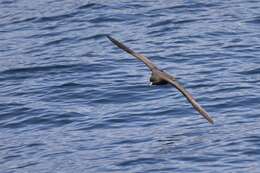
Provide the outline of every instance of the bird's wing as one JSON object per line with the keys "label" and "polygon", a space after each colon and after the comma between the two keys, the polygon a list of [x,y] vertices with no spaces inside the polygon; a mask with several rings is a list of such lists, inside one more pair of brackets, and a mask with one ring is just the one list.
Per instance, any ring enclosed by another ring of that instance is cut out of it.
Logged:
{"label": "bird's wing", "polygon": [[186,98],[191,104],[195,110],[196,109],[205,119],[207,119],[209,123],[213,124],[214,122],[213,120],[206,111],[206,110],[202,108],[199,104],[187,90],[173,77],[170,75],[162,71],[159,71],[158,69],[159,76],[163,78],[163,79],[167,81],[179,90]]}
{"label": "bird's wing", "polygon": [[107,38],[112,42],[118,47],[130,54],[138,59],[143,62],[144,62],[145,66],[146,64],[150,70],[155,69],[153,68],[157,68],[148,58],[141,54],[135,52],[126,46],[122,43],[108,35],[107,34]]}

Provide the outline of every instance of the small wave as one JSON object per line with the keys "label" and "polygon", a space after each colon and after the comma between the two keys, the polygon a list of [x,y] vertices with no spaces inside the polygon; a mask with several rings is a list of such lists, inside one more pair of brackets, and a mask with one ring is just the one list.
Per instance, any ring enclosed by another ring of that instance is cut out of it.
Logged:
{"label": "small wave", "polygon": [[72,82],[67,82],[69,83],[64,83],[64,84],[57,86],[60,87],[74,87],[83,86],[80,84]]}
{"label": "small wave", "polygon": [[260,24],[260,16],[256,17],[251,20],[247,20],[246,23],[259,24]]}
{"label": "small wave", "polygon": [[108,16],[104,17],[96,17],[92,19],[88,20],[89,22],[95,24],[113,22],[122,22],[127,20],[127,19],[119,17],[111,16]]}
{"label": "small wave", "polygon": [[13,21],[9,24],[15,24],[26,23],[32,21],[34,21],[38,18],[34,17],[29,17],[27,18],[26,18],[18,20]]}
{"label": "small wave", "polygon": [[90,3],[83,5],[77,8],[80,9],[88,9],[88,8],[98,5],[95,3]]}
{"label": "small wave", "polygon": [[103,5],[96,3],[90,3],[83,5],[77,8],[80,9],[98,9],[106,7],[102,4]]}
{"label": "small wave", "polygon": [[169,6],[163,8],[159,8],[151,10],[152,13],[158,13],[160,11],[167,11],[169,12],[175,10],[173,11],[180,10],[190,10],[194,11],[202,8],[206,8],[219,6],[218,4],[214,3],[190,3],[186,4],[183,4],[179,5]]}
{"label": "small wave", "polygon": [[75,38],[70,38],[66,37],[68,38],[62,38],[50,41],[44,44],[43,47],[48,46],[56,45],[57,46],[59,44],[63,43],[68,42],[74,39]]}
{"label": "small wave", "polygon": [[1,1],[0,3],[4,5],[15,3],[16,2],[11,0],[7,0],[5,1]]}
{"label": "small wave", "polygon": [[68,83],[64,83],[59,85],[52,86],[51,88],[55,90],[54,91],[50,91],[50,93],[55,94],[57,94],[59,91],[63,93],[65,91],[62,89],[73,89],[78,88],[85,87],[85,85],[79,83],[71,82],[66,82]]}
{"label": "small wave", "polygon": [[163,161],[162,159],[151,157],[153,158],[141,158],[139,157],[135,159],[122,161],[118,164],[116,165],[119,166],[128,166],[141,165],[139,164],[144,165],[152,165]]}
{"label": "small wave", "polygon": [[2,72],[2,74],[6,74],[21,73],[26,73],[31,72],[29,73],[38,72],[47,71],[51,70],[64,69],[75,67],[82,66],[79,64],[73,64],[69,65],[57,65],[41,66],[29,67],[19,68],[9,69]]}
{"label": "small wave", "polygon": [[167,25],[173,23],[173,19],[166,19],[168,20],[164,20],[162,21],[156,22],[150,25],[148,25],[148,27],[152,27],[150,28],[164,25]]}
{"label": "small wave", "polygon": [[54,21],[65,20],[63,19],[71,18],[77,15],[79,12],[70,12],[72,13],[64,14],[57,15],[51,16],[47,16],[41,17],[35,20],[35,23],[49,22]]}
{"label": "small wave", "polygon": [[242,48],[250,48],[250,45],[240,44],[236,44],[238,45],[233,45],[223,46],[223,48],[230,49],[239,49],[240,50]]}
{"label": "small wave", "polygon": [[147,27],[151,27],[151,28],[165,25],[176,24],[176,25],[178,24],[182,24],[195,22],[198,21],[194,19],[190,19],[178,20],[177,21],[172,19],[168,19],[166,20],[153,23]]}
{"label": "small wave", "polygon": [[[85,115],[75,112],[68,112],[60,114],[58,113],[50,113],[46,112],[43,114],[37,115],[39,114],[33,114],[36,113],[40,110],[34,109],[36,110],[30,109],[28,111],[24,112],[23,117],[19,119],[21,120],[11,121],[5,121],[7,122],[2,125],[4,128],[15,128],[24,127],[28,126],[33,125],[37,126],[38,125],[50,127],[51,126],[56,126],[54,127],[66,125],[75,122],[73,121],[77,121],[78,118],[83,116]],[[32,114],[31,116],[27,116],[30,114]]]}
{"label": "small wave", "polygon": [[87,37],[82,37],[79,39],[80,41],[85,40],[95,40],[102,39],[107,35],[105,34],[94,34],[96,35],[92,35]]}
{"label": "small wave", "polygon": [[260,68],[254,68],[256,69],[243,70],[245,71],[239,72],[241,74],[247,75],[260,74]]}

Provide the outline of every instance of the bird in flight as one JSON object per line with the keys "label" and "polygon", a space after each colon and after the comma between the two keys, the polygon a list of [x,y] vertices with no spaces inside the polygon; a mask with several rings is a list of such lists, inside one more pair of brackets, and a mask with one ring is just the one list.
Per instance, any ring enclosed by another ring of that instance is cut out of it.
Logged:
{"label": "bird in flight", "polygon": [[212,118],[209,115],[206,110],[202,108],[189,92],[177,81],[176,78],[162,70],[161,70],[146,57],[145,56],[134,51],[129,48],[122,43],[108,35],[107,34],[107,38],[118,47],[136,58],[141,61],[150,69],[151,73],[150,81],[152,85],[159,85],[170,84],[172,85],[183,94],[189,102],[190,102],[194,109],[198,111],[209,123],[213,124],[214,122]]}

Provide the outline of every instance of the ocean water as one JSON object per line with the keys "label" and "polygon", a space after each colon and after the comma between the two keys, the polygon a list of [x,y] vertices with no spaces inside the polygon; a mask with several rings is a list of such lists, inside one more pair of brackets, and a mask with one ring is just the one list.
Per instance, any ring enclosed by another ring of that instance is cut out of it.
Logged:
{"label": "ocean water", "polygon": [[[68,173],[77,172],[96,173],[160,173],[173,172],[184,173],[215,172],[236,173],[241,172],[260,173],[260,168],[260,1],[245,1],[239,0],[219,1],[215,0],[195,1],[180,0],[172,1],[163,0],[135,1],[128,0],[112,1],[37,0],[33,1],[23,0],[0,0],[0,7],[0,173],[47,173],[51,172]],[[149,86],[149,71],[143,64],[116,47],[105,37],[106,33],[120,40],[133,49],[147,56],[162,69],[174,75],[212,116],[216,124],[211,125],[196,112],[182,95],[173,86]]]}

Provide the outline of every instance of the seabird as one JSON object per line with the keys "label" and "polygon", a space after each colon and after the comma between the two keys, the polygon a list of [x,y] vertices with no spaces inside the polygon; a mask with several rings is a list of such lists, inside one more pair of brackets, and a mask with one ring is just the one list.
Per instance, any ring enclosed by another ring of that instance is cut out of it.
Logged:
{"label": "seabird", "polygon": [[122,43],[108,35],[107,34],[107,38],[118,47],[125,51],[131,55],[135,57],[141,61],[150,69],[151,73],[150,81],[152,85],[159,85],[170,84],[172,85],[182,93],[191,104],[195,110],[197,110],[204,118],[208,120],[209,123],[213,124],[214,122],[213,120],[206,111],[206,110],[202,108],[189,92],[176,80],[176,78],[166,72],[162,70],[161,70],[146,57],[145,56],[134,51],[129,48]]}

